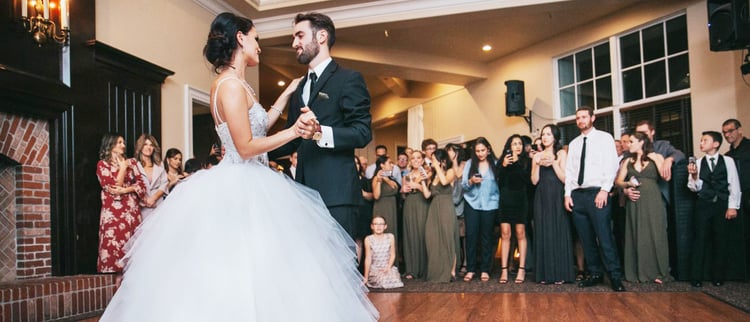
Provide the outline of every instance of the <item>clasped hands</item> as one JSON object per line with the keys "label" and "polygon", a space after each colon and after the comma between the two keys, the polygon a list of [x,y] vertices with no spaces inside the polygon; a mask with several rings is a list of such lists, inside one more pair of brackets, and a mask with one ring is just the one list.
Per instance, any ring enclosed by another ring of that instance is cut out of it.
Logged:
{"label": "clasped hands", "polygon": [[309,107],[305,106],[300,109],[301,113],[294,125],[296,134],[300,137],[304,139],[309,139],[313,138],[313,135],[320,130],[320,125],[314,113]]}

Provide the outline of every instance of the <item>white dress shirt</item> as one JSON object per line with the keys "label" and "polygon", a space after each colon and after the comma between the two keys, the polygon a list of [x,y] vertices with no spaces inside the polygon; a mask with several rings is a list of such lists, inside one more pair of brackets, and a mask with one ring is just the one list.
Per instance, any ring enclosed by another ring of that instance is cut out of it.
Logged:
{"label": "white dress shirt", "polygon": [[[729,193],[728,202],[728,208],[739,209],[741,202],[741,193],[739,179],[737,169],[734,161],[731,157],[723,156],[727,173],[727,177]],[[719,159],[719,153],[712,155],[706,155],[700,158],[696,162],[697,172],[697,179],[693,179],[693,175],[688,175],[688,187],[691,191],[696,192],[700,191],[702,188],[703,182],[700,178],[700,171],[702,160],[707,159],[708,166],[711,171],[713,171],[711,164],[708,160],[713,157],[718,165]]]}
{"label": "white dress shirt", "polygon": [[[328,65],[332,62],[332,58],[328,58],[310,70],[308,70],[308,75],[307,80],[303,88],[302,95],[303,102],[308,105],[312,88],[311,87],[311,81],[309,76],[313,71],[317,76],[319,81],[322,74]],[[331,126],[320,125],[322,134],[321,138],[317,141],[317,145],[322,148],[328,148],[332,149],[335,147],[333,134]]]}
{"label": "white dress shirt", "polygon": [[[588,188],[599,187],[604,191],[610,191],[613,185],[616,174],[619,166],[618,157],[613,137],[609,133],[594,128],[586,135],[582,134],[578,136],[570,142],[565,171],[565,196],[570,196],[573,190],[581,188]],[[583,184],[578,185],[578,179],[583,142],[583,137],[587,137],[587,146]]]}

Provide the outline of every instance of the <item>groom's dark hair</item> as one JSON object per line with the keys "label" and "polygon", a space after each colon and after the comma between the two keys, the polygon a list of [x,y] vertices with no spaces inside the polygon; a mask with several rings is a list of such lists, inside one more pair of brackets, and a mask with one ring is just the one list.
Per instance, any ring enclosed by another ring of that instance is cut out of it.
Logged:
{"label": "groom's dark hair", "polygon": [[294,20],[295,25],[303,21],[309,21],[314,34],[321,30],[326,30],[328,34],[328,39],[327,44],[329,49],[333,48],[335,41],[335,27],[330,17],[326,15],[314,12],[308,13],[301,13],[296,16]]}

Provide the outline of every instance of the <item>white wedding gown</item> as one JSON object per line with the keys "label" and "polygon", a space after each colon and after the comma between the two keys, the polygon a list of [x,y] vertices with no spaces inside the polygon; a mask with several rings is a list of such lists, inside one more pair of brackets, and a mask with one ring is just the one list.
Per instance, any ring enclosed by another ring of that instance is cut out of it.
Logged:
{"label": "white wedding gown", "polygon": [[[225,123],[221,123],[216,129],[227,151],[220,164],[208,170],[200,170],[175,188],[157,210],[142,223],[129,245],[123,282],[106,309],[100,321],[372,321],[378,319],[378,313],[367,297],[362,275],[356,270],[355,243],[330,215],[318,193],[268,168],[265,154],[249,160],[242,160],[237,152]],[[266,136],[267,114],[256,102],[248,112],[254,137]]]}

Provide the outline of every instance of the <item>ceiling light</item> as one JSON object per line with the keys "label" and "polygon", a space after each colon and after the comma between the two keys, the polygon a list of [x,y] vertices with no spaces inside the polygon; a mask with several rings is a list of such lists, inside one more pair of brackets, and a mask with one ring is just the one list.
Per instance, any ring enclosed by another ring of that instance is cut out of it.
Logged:
{"label": "ceiling light", "polygon": [[389,36],[389,32],[386,28],[386,30],[384,30],[384,35],[387,39]]}
{"label": "ceiling light", "polygon": [[482,48],[483,51],[488,52],[492,50],[492,46],[488,44],[485,44]]}
{"label": "ceiling light", "polygon": [[281,80],[277,82],[277,85],[280,87],[282,87],[286,85],[285,81]]}

